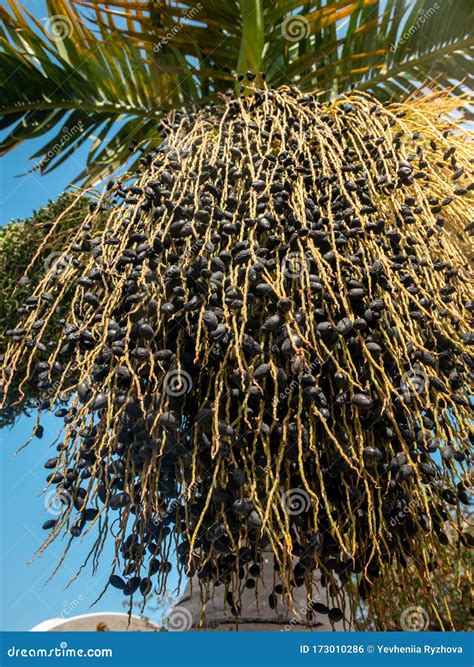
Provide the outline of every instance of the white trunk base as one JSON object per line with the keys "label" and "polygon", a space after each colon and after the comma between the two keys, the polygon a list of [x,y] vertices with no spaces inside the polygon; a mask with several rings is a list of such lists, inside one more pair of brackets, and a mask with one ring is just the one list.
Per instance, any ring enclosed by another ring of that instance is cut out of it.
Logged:
{"label": "white trunk base", "polygon": [[[202,605],[198,580],[196,576],[188,584],[183,595],[171,611],[169,618],[184,613],[191,621],[185,629],[193,631],[240,631],[249,632],[288,631],[292,632],[309,630],[314,631],[351,631],[350,623],[341,621],[333,625],[328,621],[328,616],[314,613],[311,626],[305,625],[307,606],[308,602],[305,586],[295,589],[292,604],[288,607],[282,603],[282,596],[277,596],[278,602],[276,609],[270,609],[268,602],[268,598],[273,589],[274,574],[271,555],[269,553],[255,591],[245,589],[242,595],[240,616],[238,624],[225,601],[225,589],[223,584],[215,589],[213,599],[206,604],[204,619],[202,619]],[[313,588],[313,601],[326,604],[326,590],[319,585],[320,575],[317,569],[314,573]]]}

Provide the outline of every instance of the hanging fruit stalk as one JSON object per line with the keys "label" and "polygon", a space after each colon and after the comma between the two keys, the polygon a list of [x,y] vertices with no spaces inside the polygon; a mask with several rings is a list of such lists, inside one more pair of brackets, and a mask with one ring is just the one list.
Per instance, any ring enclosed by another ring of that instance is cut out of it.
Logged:
{"label": "hanging fruit stalk", "polygon": [[[25,357],[29,361],[19,390],[34,379],[39,389],[55,388],[46,405],[65,421],[57,456],[47,462],[48,481],[68,500],[63,514],[45,527],[51,530],[42,549],[67,530],[71,541],[89,530],[99,528],[92,554],[96,565],[112,523],[116,548],[110,583],[131,597],[164,590],[174,551],[180,575],[199,577],[204,601],[216,585],[225,585],[229,607],[238,618],[243,587],[257,591],[264,550],[273,551],[276,573],[268,604],[304,585],[312,601],[312,572],[319,568],[326,594],[314,613],[328,613],[333,624],[349,613],[343,586],[356,577],[369,605],[377,594],[377,579],[387,568],[402,582],[407,563],[421,573],[430,572],[433,548],[448,541],[445,524],[467,544],[458,508],[467,500],[471,429],[469,393],[473,337],[468,262],[450,234],[466,236],[473,186],[466,138],[448,115],[460,102],[442,94],[385,107],[358,91],[321,106],[315,96],[287,88],[263,89],[238,100],[229,92],[221,105],[209,105],[195,114],[172,113],[163,124],[166,142],[144,160],[135,180],[111,181],[98,205],[64,247],[64,255],[76,257],[59,274],[50,271],[23,304],[20,322],[10,334],[2,375],[4,397]],[[67,306],[60,335],[51,334],[56,311]]]}

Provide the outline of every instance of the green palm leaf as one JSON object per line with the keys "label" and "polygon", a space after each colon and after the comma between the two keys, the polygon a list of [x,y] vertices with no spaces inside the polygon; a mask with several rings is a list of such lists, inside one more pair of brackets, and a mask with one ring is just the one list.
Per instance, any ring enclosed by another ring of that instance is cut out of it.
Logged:
{"label": "green palm leaf", "polygon": [[[54,130],[53,138],[32,157],[38,159],[34,167],[44,172],[60,165],[66,154],[70,154],[85,141],[99,135],[103,140],[90,151],[88,163],[78,178],[96,182],[125,163],[129,156],[129,145],[133,139],[146,145],[153,137],[156,141],[158,124],[164,109],[182,105],[197,95],[194,83],[186,87],[186,97],[175,75],[162,70],[157,71],[122,34],[96,36],[86,28],[76,10],[61,0],[49,0],[48,7],[51,19],[48,26],[43,26],[11,3],[11,14],[4,7],[0,10],[3,23],[0,34],[0,73],[3,83],[0,128],[9,130],[0,147],[2,154],[27,139],[41,136]],[[54,38],[54,20],[58,29],[64,30],[64,39]],[[117,121],[114,132],[110,121]]]}
{"label": "green palm leaf", "polygon": [[[318,89],[322,101],[356,86],[374,93],[382,100],[399,99],[431,81],[449,90],[459,80],[470,86],[474,40],[469,31],[474,11],[473,3],[462,0],[387,0],[321,0],[315,1],[283,0],[267,3],[262,0],[223,0],[219,2],[189,0],[152,2],[148,0],[47,0],[49,19],[44,25],[11,0],[9,9],[2,9],[0,68],[4,92],[1,108],[0,128],[9,131],[0,146],[3,154],[26,139],[38,137],[54,130],[53,138],[33,156],[42,172],[55,168],[88,139],[92,142],[86,167],[78,180],[95,183],[128,162],[130,141],[146,150],[158,137],[157,126],[164,113],[170,109],[195,106],[217,98],[235,83],[235,75],[251,70],[265,71],[269,85],[297,84],[302,90]],[[64,29],[63,39],[51,34],[57,20]],[[140,156],[133,152],[129,165],[133,168]],[[71,136],[63,128],[81,128]]]}

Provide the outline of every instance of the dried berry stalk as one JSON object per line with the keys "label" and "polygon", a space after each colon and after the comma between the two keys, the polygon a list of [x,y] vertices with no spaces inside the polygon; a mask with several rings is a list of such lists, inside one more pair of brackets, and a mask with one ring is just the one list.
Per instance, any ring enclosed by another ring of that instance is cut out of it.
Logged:
{"label": "dried berry stalk", "polygon": [[[2,376],[5,395],[23,359],[29,359],[23,384],[35,380],[39,389],[56,388],[43,408],[57,407],[65,423],[63,442],[46,467],[52,471],[48,480],[68,502],[60,518],[47,524],[51,530],[43,549],[67,528],[71,540],[98,525],[98,537],[91,554],[96,567],[109,526],[117,549],[110,583],[130,595],[164,590],[172,553],[176,552],[180,574],[199,576],[204,602],[217,584],[226,586],[228,603],[238,618],[243,587],[259,589],[258,578],[265,548],[275,554],[275,585],[268,603],[302,585],[312,601],[312,571],[321,569],[328,596],[315,612],[329,611],[332,623],[351,613],[345,607],[344,584],[357,577],[360,591],[349,599],[354,609],[361,591],[376,602],[377,577],[387,569],[402,582],[407,562],[422,575],[430,570],[433,550],[447,541],[446,521],[467,546],[471,540],[462,530],[460,503],[467,503],[470,425],[471,319],[468,261],[454,239],[468,224],[473,188],[466,136],[448,114],[464,102],[441,94],[386,107],[358,91],[321,106],[316,97],[286,88],[275,91],[264,88],[238,100],[228,95],[221,105],[210,105],[195,114],[173,113],[164,124],[166,142],[147,158],[134,181],[110,182],[98,205],[66,246],[63,254],[76,257],[59,274],[51,271],[25,301],[19,326],[12,331]],[[49,332],[56,310],[68,306],[59,339]]]}

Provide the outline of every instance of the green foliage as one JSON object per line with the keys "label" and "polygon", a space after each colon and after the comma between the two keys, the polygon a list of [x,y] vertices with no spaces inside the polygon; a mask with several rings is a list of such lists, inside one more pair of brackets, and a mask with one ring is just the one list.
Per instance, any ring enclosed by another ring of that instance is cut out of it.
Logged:
{"label": "green foliage", "polygon": [[[375,94],[382,101],[401,98],[432,81],[445,89],[462,80],[467,87],[473,83],[470,68],[474,39],[470,31],[474,15],[474,4],[465,0],[387,0],[277,1],[249,0],[212,2],[208,0],[155,1],[143,0],[47,0],[49,20],[42,24],[13,0],[9,0],[10,10],[0,9],[4,25],[0,30],[0,72],[5,83],[0,114],[0,128],[10,130],[0,149],[5,153],[23,141],[54,130],[56,135],[32,157],[41,161],[57,144],[64,143],[51,159],[40,164],[44,173],[58,166],[88,139],[93,139],[86,166],[77,179],[94,184],[127,162],[134,141],[146,150],[160,141],[159,122],[169,110],[201,106],[234,86],[235,74],[249,70],[264,72],[271,87],[294,83],[302,90],[317,90],[322,102],[354,86]],[[81,130],[65,138],[63,126]],[[130,168],[136,165],[140,154],[133,153]]]}
{"label": "green foliage", "polygon": [[[76,195],[64,194],[55,202],[51,201],[29,218],[16,220],[5,226],[0,228],[0,358],[4,354],[8,339],[5,332],[16,327],[19,319],[18,310],[22,301],[37,285],[62,251],[65,237],[74,229],[81,224],[89,208],[89,201],[86,197],[78,200]],[[30,284],[22,288],[18,283],[25,274],[33,257],[39,249],[52,227],[52,223],[73,204],[72,207],[53,229],[44,248],[28,272]],[[13,406],[9,403],[9,407],[3,410],[0,420],[0,427],[13,421],[16,415],[23,410],[25,406]],[[28,389],[28,403],[30,404],[36,399],[37,392],[32,384]],[[12,390],[14,394],[17,386],[15,382]]]}
{"label": "green foliage", "polygon": [[[49,30],[62,28],[71,35],[62,40],[53,39],[46,28],[11,2],[12,14],[2,7],[0,14],[4,22],[4,28],[0,30],[0,74],[5,83],[3,90],[0,129],[11,128],[1,147],[3,154],[26,139],[40,137],[53,131],[53,137],[33,156],[43,174],[59,166],[87,140],[92,139],[87,162],[78,179],[96,182],[123,165],[129,156],[129,147],[135,139],[146,143],[148,139],[158,140],[157,123],[161,115],[157,107],[158,91],[164,90],[164,84],[139,52],[125,37],[118,34],[108,40],[105,35],[97,37],[86,28],[73,8],[66,2],[47,2],[50,15],[54,20],[49,24]],[[178,104],[178,96],[171,96],[171,104]],[[117,122],[111,137],[105,140],[115,122]],[[54,153],[52,159],[44,160],[50,150]]]}
{"label": "green foliage", "polygon": [[[361,631],[399,631],[403,628],[400,621],[403,611],[409,609],[422,609],[426,614],[427,631],[472,631],[474,627],[472,587],[472,552],[465,546],[472,545],[472,524],[473,512],[466,508],[460,521],[463,528],[471,536],[458,541],[454,532],[448,528],[450,542],[444,546],[432,544],[432,559],[434,566],[429,574],[421,574],[413,564],[407,565],[407,579],[411,581],[411,586],[404,585],[388,567],[376,582],[377,601],[370,599],[368,603],[359,599],[357,612],[355,616],[355,629]],[[354,580],[353,596],[357,596],[357,584]]]}

